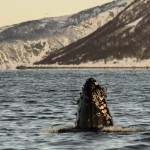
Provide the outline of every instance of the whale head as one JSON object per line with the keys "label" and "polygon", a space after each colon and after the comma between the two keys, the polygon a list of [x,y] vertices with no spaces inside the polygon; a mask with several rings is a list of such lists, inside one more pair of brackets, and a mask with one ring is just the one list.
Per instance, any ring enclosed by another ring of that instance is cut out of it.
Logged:
{"label": "whale head", "polygon": [[82,91],[80,94],[80,98],[77,102],[78,108],[77,106],[76,124],[76,128],[83,129],[93,130],[94,129],[100,129],[106,126],[112,126],[113,124],[112,118],[109,111],[106,101],[107,93],[107,88],[104,86],[100,86],[96,80],[92,78],[88,78],[83,86]]}

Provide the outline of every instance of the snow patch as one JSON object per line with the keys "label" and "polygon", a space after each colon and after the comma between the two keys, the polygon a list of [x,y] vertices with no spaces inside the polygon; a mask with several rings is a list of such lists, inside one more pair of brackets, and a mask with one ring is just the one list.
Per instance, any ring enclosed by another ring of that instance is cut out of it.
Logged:
{"label": "snow patch", "polygon": [[131,33],[134,32],[134,31],[136,27],[139,23],[140,22],[142,21],[143,17],[140,17],[140,18],[128,24],[122,29],[121,30],[123,31],[129,28],[130,28],[130,31]]}
{"label": "snow patch", "polygon": [[142,17],[138,19],[131,23],[126,26],[128,27],[132,27],[135,26],[133,27],[137,26],[139,22],[144,18]]}
{"label": "snow patch", "polygon": [[150,0],[143,0],[144,3],[146,3]]}

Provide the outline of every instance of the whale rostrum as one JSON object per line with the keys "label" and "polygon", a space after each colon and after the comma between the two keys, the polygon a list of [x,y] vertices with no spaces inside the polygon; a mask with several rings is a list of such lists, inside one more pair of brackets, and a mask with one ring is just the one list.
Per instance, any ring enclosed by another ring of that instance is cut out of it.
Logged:
{"label": "whale rostrum", "polygon": [[84,85],[80,94],[80,98],[77,102],[77,106],[76,121],[75,125],[77,129],[86,129],[91,130],[100,129],[106,126],[111,126],[113,125],[113,121],[110,113],[106,102],[107,94],[107,88],[104,86],[100,86],[96,80],[92,78],[88,78],[90,79],[87,79],[85,84]]}

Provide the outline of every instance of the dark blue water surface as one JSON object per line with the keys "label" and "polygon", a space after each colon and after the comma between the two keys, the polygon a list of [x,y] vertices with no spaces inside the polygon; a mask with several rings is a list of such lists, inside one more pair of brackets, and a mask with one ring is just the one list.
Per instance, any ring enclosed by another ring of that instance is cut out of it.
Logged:
{"label": "dark blue water surface", "polygon": [[[134,149],[150,150],[150,132],[149,128],[150,122],[150,70],[15,70],[13,71],[0,71],[0,150],[46,150],[57,149],[64,150],[69,149],[104,150],[115,150],[119,149],[123,150]],[[43,132],[42,129],[49,128],[53,126],[64,125],[74,125],[76,108],[76,101],[78,100],[82,87],[88,77],[94,77],[101,84],[106,84],[108,88],[108,95],[107,102],[114,121],[114,125],[124,127],[145,128],[145,131],[129,132],[87,132],[71,133],[73,132],[65,133],[53,133]]]}

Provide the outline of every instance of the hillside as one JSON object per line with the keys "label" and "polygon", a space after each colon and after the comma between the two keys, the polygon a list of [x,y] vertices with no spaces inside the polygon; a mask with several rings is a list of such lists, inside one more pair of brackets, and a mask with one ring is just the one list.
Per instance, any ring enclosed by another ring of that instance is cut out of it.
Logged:
{"label": "hillside", "polygon": [[149,12],[150,4],[150,0],[139,0],[133,2],[111,21],[106,24],[101,28],[100,28],[93,33],[86,37],[74,43],[51,54],[47,57],[41,61],[35,64],[56,64],[54,63],[66,65],[71,64],[80,64],[84,63],[104,61],[106,63],[115,60],[116,62],[121,61],[127,59],[132,59],[137,61],[149,60],[150,58],[150,10]]}
{"label": "hillside", "polygon": [[59,49],[68,45],[90,34],[111,20],[121,11],[127,6],[128,0],[118,0],[110,3],[99,6],[68,16],[57,17],[45,18],[43,19],[30,21],[6,27],[0,28],[0,69],[10,69],[14,68],[19,65],[26,64],[31,64],[36,61],[42,59],[52,53],[53,53]]}

